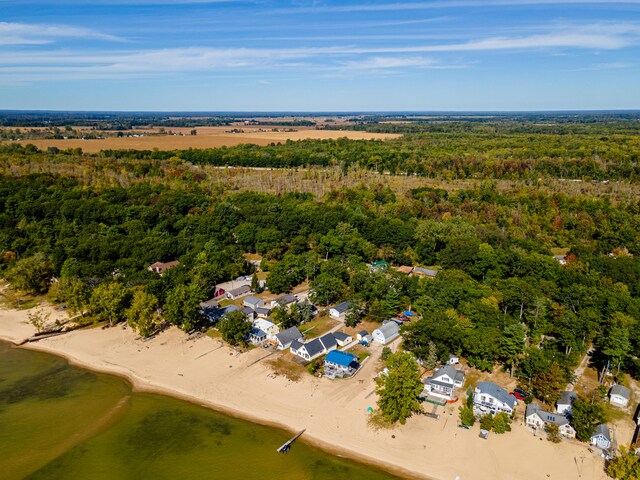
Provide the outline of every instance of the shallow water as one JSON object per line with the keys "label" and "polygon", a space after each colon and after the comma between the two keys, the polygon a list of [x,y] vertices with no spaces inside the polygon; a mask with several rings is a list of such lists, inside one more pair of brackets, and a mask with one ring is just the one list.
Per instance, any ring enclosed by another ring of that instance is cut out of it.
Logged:
{"label": "shallow water", "polygon": [[289,480],[387,480],[396,478],[386,473],[330,455],[298,440],[288,455],[277,454],[274,450],[291,436],[285,432],[233,418],[200,406],[161,395],[134,393],[126,381],[117,377],[93,373],[67,364],[63,359],[43,353],[13,348],[8,343],[0,342],[0,477],[4,479],[177,479],[234,479],[243,480],[281,478]]}

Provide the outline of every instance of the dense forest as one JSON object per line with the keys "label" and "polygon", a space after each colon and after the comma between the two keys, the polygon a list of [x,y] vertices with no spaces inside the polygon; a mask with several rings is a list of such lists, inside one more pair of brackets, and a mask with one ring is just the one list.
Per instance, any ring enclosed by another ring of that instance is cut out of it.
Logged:
{"label": "dense forest", "polygon": [[[434,148],[432,143],[410,138],[395,142],[364,142],[354,141],[300,142],[268,147],[245,146],[202,151],[164,152],[104,152],[100,158],[126,157],[128,168],[138,169],[139,181],[118,187],[96,181],[89,184],[62,174],[11,175],[12,163],[60,163],[83,157],[80,152],[53,154],[28,147],[3,147],[4,175],[0,177],[0,228],[1,274],[16,287],[66,303],[71,311],[90,311],[90,318],[142,322],[156,321],[155,313],[160,306],[165,320],[190,330],[201,325],[198,304],[210,296],[216,283],[253,272],[243,254],[261,253],[268,273],[267,287],[274,293],[285,292],[308,279],[316,303],[325,305],[349,298],[367,319],[380,322],[410,306],[422,318],[404,328],[405,347],[422,360],[454,353],[465,356],[477,368],[488,370],[500,363],[545,402],[552,402],[582,354],[593,346],[594,366],[640,378],[640,202],[637,195],[627,200],[547,192],[530,185],[499,193],[494,180],[479,182],[476,187],[451,191],[435,188],[416,188],[402,194],[381,185],[338,188],[320,201],[305,193],[263,194],[212,188],[200,179],[170,173],[184,162],[229,162],[230,157],[274,164],[286,153],[309,163],[314,157],[370,159],[369,150],[387,152],[395,159],[408,155],[411,148]],[[588,134],[584,145],[551,136],[516,136],[522,152],[529,150],[558,172],[571,165],[599,165],[600,173],[630,177],[636,174],[637,139],[627,135],[616,141]],[[383,259],[393,265],[423,265],[440,269],[435,279],[409,277],[393,270],[372,272],[367,263]],[[439,176],[450,171],[448,152],[483,149],[482,143],[463,136],[455,145],[441,141]],[[180,266],[159,276],[145,269],[150,263],[180,259]],[[579,151],[592,152],[595,146],[617,163],[598,162],[586,153],[582,164],[571,157]],[[463,169],[487,168],[491,162],[482,156],[461,164]],[[559,248],[568,253],[565,266],[552,256]],[[494,148],[506,139],[487,135],[485,141]],[[143,178],[152,170],[167,181],[150,181]],[[554,159],[546,155],[560,146],[563,152]],[[625,152],[624,161],[612,152]]]}

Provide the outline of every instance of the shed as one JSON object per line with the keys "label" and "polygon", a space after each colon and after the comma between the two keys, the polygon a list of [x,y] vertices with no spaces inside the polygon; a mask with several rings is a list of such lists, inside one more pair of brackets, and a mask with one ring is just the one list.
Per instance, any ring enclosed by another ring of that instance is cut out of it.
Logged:
{"label": "shed", "polygon": [[622,407],[626,407],[628,404],[630,399],[631,393],[630,389],[622,385],[617,384],[611,387],[609,394],[610,403]]}
{"label": "shed", "polygon": [[337,319],[344,319],[345,316],[351,305],[351,302],[345,301],[336,305],[330,309],[330,317]]}
{"label": "shed", "polygon": [[376,329],[372,332],[373,340],[379,343],[384,345],[390,342],[399,336],[399,327],[397,323],[393,321],[388,321],[380,327]]}

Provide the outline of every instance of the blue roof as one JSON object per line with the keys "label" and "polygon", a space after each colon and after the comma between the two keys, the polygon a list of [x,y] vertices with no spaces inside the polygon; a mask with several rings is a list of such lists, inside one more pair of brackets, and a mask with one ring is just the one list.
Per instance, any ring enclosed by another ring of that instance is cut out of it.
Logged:
{"label": "blue roof", "polygon": [[355,355],[337,350],[332,350],[334,351],[329,352],[325,358],[325,362],[328,362],[347,367],[354,361],[358,359]]}
{"label": "blue roof", "polygon": [[404,311],[403,314],[410,317],[414,316],[414,314],[410,311],[406,310],[408,311]]}

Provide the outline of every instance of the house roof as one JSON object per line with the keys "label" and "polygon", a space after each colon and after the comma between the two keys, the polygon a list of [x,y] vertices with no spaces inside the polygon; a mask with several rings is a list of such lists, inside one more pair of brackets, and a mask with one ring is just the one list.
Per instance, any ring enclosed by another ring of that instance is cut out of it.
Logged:
{"label": "house roof", "polygon": [[256,314],[260,315],[264,315],[268,316],[270,314],[271,310],[271,309],[264,307],[259,307],[254,310]]}
{"label": "house roof", "polygon": [[245,293],[247,293],[251,291],[251,287],[248,285],[244,285],[234,289],[230,290],[227,292],[229,295],[236,296],[241,295]]}
{"label": "house roof", "polygon": [[413,271],[413,267],[411,266],[401,266],[397,268],[397,271],[401,273],[409,274]]}
{"label": "house roof", "polygon": [[596,428],[591,438],[601,435],[605,437],[606,439],[610,441],[611,440],[610,431],[608,426],[604,424],[599,424]]}
{"label": "house roof", "polygon": [[268,335],[264,331],[258,328],[253,328],[250,330],[250,334],[259,338],[265,337]]}
{"label": "house roof", "polygon": [[294,340],[303,338],[299,330],[295,326],[285,330],[277,334],[276,337],[280,343],[285,344],[290,344]]}
{"label": "house roof", "polygon": [[416,267],[413,269],[413,273],[417,273],[429,276],[435,276],[439,273],[438,272],[437,270],[429,269],[421,267]]}
{"label": "house roof", "polygon": [[342,341],[346,341],[347,339],[351,338],[351,336],[343,332],[334,332],[333,335],[335,339],[342,342]]}
{"label": "house roof", "polygon": [[617,384],[617,385],[612,386],[610,391],[610,395],[618,395],[628,400],[630,397],[631,392],[630,389],[622,385]]}
{"label": "house roof", "polygon": [[399,327],[397,323],[393,321],[389,321],[378,328],[376,330],[380,332],[385,338],[389,339],[398,335],[399,333]]}
{"label": "house roof", "polygon": [[207,308],[217,308],[218,306],[218,302],[214,299],[213,298],[206,301],[200,303],[200,307],[204,309]]}
{"label": "house roof", "polygon": [[327,333],[319,338],[325,349],[328,350],[337,346],[337,342],[336,339],[332,333]]}
{"label": "house roof", "polygon": [[357,333],[359,334],[357,335],[364,336],[368,335],[368,332],[365,330],[363,330]]}
{"label": "house roof", "polygon": [[385,260],[380,260],[371,264],[371,267],[375,269],[376,268],[380,268],[388,265],[388,262]]}
{"label": "house roof", "polygon": [[297,339],[292,342],[291,341],[290,348],[293,350],[297,350],[301,348],[304,344],[300,339]]}
{"label": "house roof", "polygon": [[322,343],[319,338],[316,338],[304,344],[305,347],[310,357],[316,356],[324,351],[324,348]]}
{"label": "house roof", "polygon": [[266,331],[275,326],[275,324],[267,320],[258,318],[253,322],[253,326],[256,328],[260,328],[262,330]]}
{"label": "house roof", "polygon": [[349,308],[351,306],[351,302],[347,301],[345,301],[335,305],[332,309],[332,310],[336,310],[339,314],[345,313]]}
{"label": "house roof", "polygon": [[440,367],[436,369],[432,377],[435,380],[437,380],[443,376],[446,375],[450,377],[453,380],[463,381],[465,375],[464,371],[455,369],[452,365],[446,365]]}
{"label": "house roof", "polygon": [[292,303],[297,302],[298,299],[293,295],[289,294],[286,294],[282,296],[275,299],[274,302],[282,306],[285,306]]}
{"label": "house roof", "polygon": [[253,296],[248,296],[243,299],[243,303],[256,306],[261,304],[265,302],[261,299],[257,297]]}
{"label": "house roof", "polygon": [[492,396],[501,402],[509,405],[512,409],[515,407],[516,401],[515,397],[511,395],[505,390],[492,382],[479,382],[477,385],[477,389],[483,394],[487,394]]}
{"label": "house roof", "polygon": [[548,423],[553,423],[559,426],[563,426],[569,424],[568,420],[565,416],[558,414],[551,413],[544,410],[536,403],[532,403],[527,406],[526,411],[526,416],[527,418],[532,415],[537,415],[543,422]]}
{"label": "house roof", "polygon": [[165,270],[179,265],[180,262],[177,260],[173,260],[175,261],[163,262],[156,262],[150,265],[148,268],[158,269]]}
{"label": "house roof", "polygon": [[569,391],[563,391],[560,400],[556,403],[559,405],[572,405],[573,401],[577,398],[577,394],[575,392]]}
{"label": "house roof", "polygon": [[333,363],[341,366],[348,367],[352,363],[358,359],[355,355],[337,350],[332,350],[334,351],[329,352],[325,358],[325,362]]}

